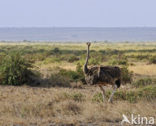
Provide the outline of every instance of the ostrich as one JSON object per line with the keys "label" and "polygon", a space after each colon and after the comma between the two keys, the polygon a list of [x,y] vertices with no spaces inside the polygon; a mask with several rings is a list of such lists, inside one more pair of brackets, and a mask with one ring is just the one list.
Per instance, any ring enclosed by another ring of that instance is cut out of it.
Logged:
{"label": "ostrich", "polygon": [[87,67],[88,63],[89,55],[89,50],[91,43],[89,42],[87,42],[87,53],[86,62],[85,62],[83,70],[84,72],[86,83],[90,85],[98,85],[102,91],[103,99],[104,102],[105,98],[105,91],[103,86],[110,85],[112,85],[113,89],[114,89],[108,101],[108,102],[112,102],[113,100],[112,101],[113,96],[117,89],[118,88],[120,87],[121,79],[120,80],[121,75],[121,71],[120,68],[115,66],[116,67],[110,66],[94,66],[90,68]]}

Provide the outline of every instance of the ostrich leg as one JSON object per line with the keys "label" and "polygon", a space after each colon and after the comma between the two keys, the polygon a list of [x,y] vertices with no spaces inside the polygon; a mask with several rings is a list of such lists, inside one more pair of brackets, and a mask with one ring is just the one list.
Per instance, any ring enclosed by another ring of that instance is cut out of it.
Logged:
{"label": "ostrich leg", "polygon": [[114,94],[115,93],[117,89],[117,85],[115,83],[114,88],[114,89],[108,101],[109,102],[113,103],[111,102],[113,102],[113,98]]}
{"label": "ostrich leg", "polygon": [[105,97],[105,90],[104,89],[101,85],[99,86],[102,91],[103,101],[104,103]]}

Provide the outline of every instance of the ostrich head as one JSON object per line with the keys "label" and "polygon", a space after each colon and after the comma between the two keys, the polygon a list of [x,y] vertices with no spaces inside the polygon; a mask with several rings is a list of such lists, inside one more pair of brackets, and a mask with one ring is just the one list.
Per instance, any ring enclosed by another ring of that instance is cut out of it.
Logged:
{"label": "ostrich head", "polygon": [[91,44],[90,42],[89,42],[86,43],[89,48]]}

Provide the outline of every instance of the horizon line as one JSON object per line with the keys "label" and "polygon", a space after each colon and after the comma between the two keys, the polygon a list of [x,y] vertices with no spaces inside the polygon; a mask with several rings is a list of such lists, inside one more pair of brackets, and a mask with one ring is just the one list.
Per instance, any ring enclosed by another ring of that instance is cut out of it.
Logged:
{"label": "horizon line", "polygon": [[0,28],[151,28],[156,28],[156,26],[113,26],[101,27],[97,26],[99,27],[92,26],[87,27],[89,26],[86,27],[85,25],[84,27],[83,26],[79,27],[75,26],[0,26]]}

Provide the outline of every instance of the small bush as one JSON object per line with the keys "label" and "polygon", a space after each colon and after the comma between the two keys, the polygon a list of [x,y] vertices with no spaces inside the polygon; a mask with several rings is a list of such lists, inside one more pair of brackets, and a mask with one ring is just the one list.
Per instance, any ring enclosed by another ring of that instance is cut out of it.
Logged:
{"label": "small bush", "polygon": [[56,87],[58,86],[59,87],[70,87],[70,82],[69,78],[66,77],[61,75],[58,73],[54,74],[51,74],[50,78],[49,79],[49,84],[47,85]]}
{"label": "small bush", "polygon": [[79,80],[84,84],[86,84],[85,78],[82,67],[84,66],[80,65],[80,63],[78,63],[76,67],[76,71],[79,75]]}
{"label": "small bush", "polygon": [[128,68],[126,67],[122,67],[121,70],[121,76],[122,84],[131,83],[132,82],[133,72],[128,70]]}
{"label": "small bush", "polygon": [[71,56],[67,59],[69,60],[67,61],[71,63],[79,60],[79,58],[75,56]]}
{"label": "small bush", "polygon": [[71,95],[73,100],[75,101],[79,101],[78,102],[84,101],[84,95],[80,93],[75,93]]}
{"label": "small bush", "polygon": [[138,88],[139,87],[146,86],[152,84],[152,79],[150,78],[143,78],[145,79],[140,79],[133,83],[133,86]]}
{"label": "small bush", "polygon": [[113,65],[128,65],[128,64],[127,60],[112,60],[108,62],[110,63],[108,64]]}
{"label": "small bush", "polygon": [[80,76],[77,72],[69,70],[61,69],[59,73],[61,75],[70,79],[70,81],[78,81],[79,80],[79,76]]}
{"label": "small bush", "polygon": [[75,87],[78,82],[85,82],[84,77],[83,71],[81,70],[81,66],[77,65],[77,69],[76,71],[61,69],[62,68],[58,68],[58,71],[52,74],[51,75],[49,79],[49,84],[47,85],[51,86],[49,85],[53,86],[68,87]]}
{"label": "small bush", "polygon": [[93,102],[103,102],[103,98],[101,93],[98,93],[94,95],[92,99]]}
{"label": "small bush", "polygon": [[77,64],[76,71],[61,69],[59,72],[59,74],[65,77],[70,78],[68,79],[72,82],[76,82],[80,81],[84,83],[85,81],[83,72],[82,67],[80,64]]}
{"label": "small bush", "polygon": [[60,49],[56,47],[56,49],[55,47],[52,51],[52,54],[61,54],[61,53]]}
{"label": "small bush", "polygon": [[156,56],[154,56],[149,59],[149,63],[154,64],[156,64]]}
{"label": "small bush", "polygon": [[46,64],[57,62],[60,62],[62,60],[58,57],[54,57],[56,56],[52,57],[49,57],[44,60],[43,63]]}
{"label": "small bush", "polygon": [[136,55],[136,59],[141,60],[150,58],[149,57],[149,55]]}
{"label": "small bush", "polygon": [[10,54],[6,56],[5,56],[1,63],[0,68],[0,78],[1,84],[16,85],[21,85],[30,81],[31,79],[32,74],[33,76],[33,72],[29,69],[32,67],[30,62],[26,61],[20,54],[21,53],[17,53],[15,52]]}

